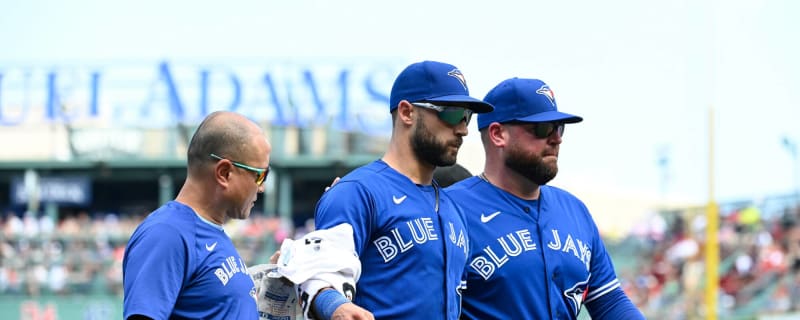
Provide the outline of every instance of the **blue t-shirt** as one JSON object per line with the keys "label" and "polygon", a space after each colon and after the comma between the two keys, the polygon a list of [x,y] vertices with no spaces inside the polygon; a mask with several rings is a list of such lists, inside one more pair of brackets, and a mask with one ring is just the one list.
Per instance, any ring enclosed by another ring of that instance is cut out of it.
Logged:
{"label": "blue t-shirt", "polygon": [[247,272],[246,265],[221,227],[199,217],[190,207],[175,201],[171,201],[150,214],[138,227],[132,235],[126,247],[123,264],[124,304],[123,311],[125,320],[132,315],[139,314],[158,319],[258,319],[255,286]]}
{"label": "blue t-shirt", "polygon": [[619,288],[620,284],[597,228],[586,206],[572,194],[556,187],[542,186],[539,200],[524,200],[502,190],[477,177],[470,177],[446,189],[448,194],[463,206],[469,231],[470,243],[470,255],[467,268],[468,275],[467,288],[464,292],[463,312],[466,319],[575,319],[584,303],[591,309],[591,301]]}
{"label": "blue t-shirt", "polygon": [[[373,313],[377,319],[458,319],[460,310],[460,291],[463,285],[468,246],[466,232],[461,212],[448,195],[439,188],[431,185],[419,185],[390,167],[384,161],[378,160],[349,173],[323,195],[316,207],[316,229],[327,229],[343,223],[350,223],[354,229],[354,244],[362,265],[362,274],[356,286],[356,294],[353,302]],[[435,209],[438,194],[438,214]]]}

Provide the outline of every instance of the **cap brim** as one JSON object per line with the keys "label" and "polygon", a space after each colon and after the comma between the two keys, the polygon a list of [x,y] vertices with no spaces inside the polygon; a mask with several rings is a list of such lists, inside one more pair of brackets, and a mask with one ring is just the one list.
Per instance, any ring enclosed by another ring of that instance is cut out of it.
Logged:
{"label": "cap brim", "polygon": [[461,95],[448,95],[434,98],[426,99],[423,101],[433,103],[456,104],[472,110],[476,113],[485,113],[493,111],[494,107],[490,104],[481,100],[469,96]]}
{"label": "cap brim", "polygon": [[555,121],[567,123],[576,123],[581,122],[584,118],[577,116],[557,111],[548,111],[535,114],[530,116],[518,118],[513,120],[525,122],[551,122]]}

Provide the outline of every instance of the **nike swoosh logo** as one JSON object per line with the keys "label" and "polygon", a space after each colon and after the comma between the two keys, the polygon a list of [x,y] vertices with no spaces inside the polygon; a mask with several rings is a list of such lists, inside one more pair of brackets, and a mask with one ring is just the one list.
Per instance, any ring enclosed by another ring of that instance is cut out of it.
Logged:
{"label": "nike swoosh logo", "polygon": [[407,195],[405,195],[399,198],[395,196],[393,196],[393,202],[398,205],[402,203],[407,197]]}
{"label": "nike swoosh logo", "polygon": [[486,223],[490,221],[495,217],[501,213],[500,211],[497,211],[487,216],[482,213],[481,216],[481,222]]}
{"label": "nike swoosh logo", "polygon": [[211,251],[213,251],[215,248],[217,244],[217,242],[215,242],[211,245],[206,244],[205,246],[206,250]]}

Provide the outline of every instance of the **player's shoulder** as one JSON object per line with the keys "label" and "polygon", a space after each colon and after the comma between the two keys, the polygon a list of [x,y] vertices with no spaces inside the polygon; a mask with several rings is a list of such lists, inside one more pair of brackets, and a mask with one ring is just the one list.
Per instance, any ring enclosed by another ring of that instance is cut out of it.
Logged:
{"label": "player's shoulder", "polygon": [[138,233],[146,232],[153,233],[166,233],[177,234],[182,236],[191,230],[196,220],[199,219],[196,213],[189,207],[176,201],[169,201],[148,215],[137,228]]}
{"label": "player's shoulder", "polygon": [[383,191],[395,191],[398,189],[406,189],[414,185],[408,177],[395,170],[386,163],[380,159],[355,169],[340,179],[338,184],[353,184],[347,189],[358,188],[368,189],[370,193],[379,193]]}
{"label": "player's shoulder", "polygon": [[475,176],[470,177],[455,183],[452,185],[444,189],[448,194],[453,195],[460,195],[464,193],[468,193],[472,192],[479,187],[482,181],[479,177]]}
{"label": "player's shoulder", "polygon": [[374,195],[389,192],[392,188],[396,188],[400,184],[395,176],[400,174],[393,170],[383,161],[377,160],[373,162],[357,168],[344,176],[329,190],[323,194],[323,198],[328,198],[332,197],[336,198],[349,197],[359,195],[362,197],[374,197]]}
{"label": "player's shoulder", "polygon": [[568,200],[582,202],[577,196],[566,190],[555,186],[545,185],[540,187],[541,192],[546,196],[563,199],[564,200]]}
{"label": "player's shoulder", "polygon": [[564,189],[557,187],[548,185],[540,186],[540,191],[545,204],[549,204],[558,203],[565,206],[569,206],[582,208],[582,210],[588,213],[588,209],[583,201],[575,195]]}
{"label": "player's shoulder", "polygon": [[380,160],[377,160],[357,168],[352,171],[341,178],[339,182],[355,182],[364,185],[368,185],[377,183],[379,184],[381,180],[385,179],[386,172],[390,167],[384,162]]}
{"label": "player's shoulder", "polygon": [[148,225],[165,224],[172,224],[176,222],[192,220],[194,215],[192,209],[185,205],[173,200],[166,203],[152,212],[143,220],[142,224]]}

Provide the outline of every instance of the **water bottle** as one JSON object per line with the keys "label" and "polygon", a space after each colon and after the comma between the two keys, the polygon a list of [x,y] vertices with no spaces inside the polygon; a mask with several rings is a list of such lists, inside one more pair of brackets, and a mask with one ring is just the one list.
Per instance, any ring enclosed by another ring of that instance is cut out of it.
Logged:
{"label": "water bottle", "polygon": [[259,320],[290,320],[303,319],[297,316],[299,311],[297,296],[294,284],[290,281],[278,273],[276,264],[261,264],[247,268],[257,288],[257,301],[259,316]]}

